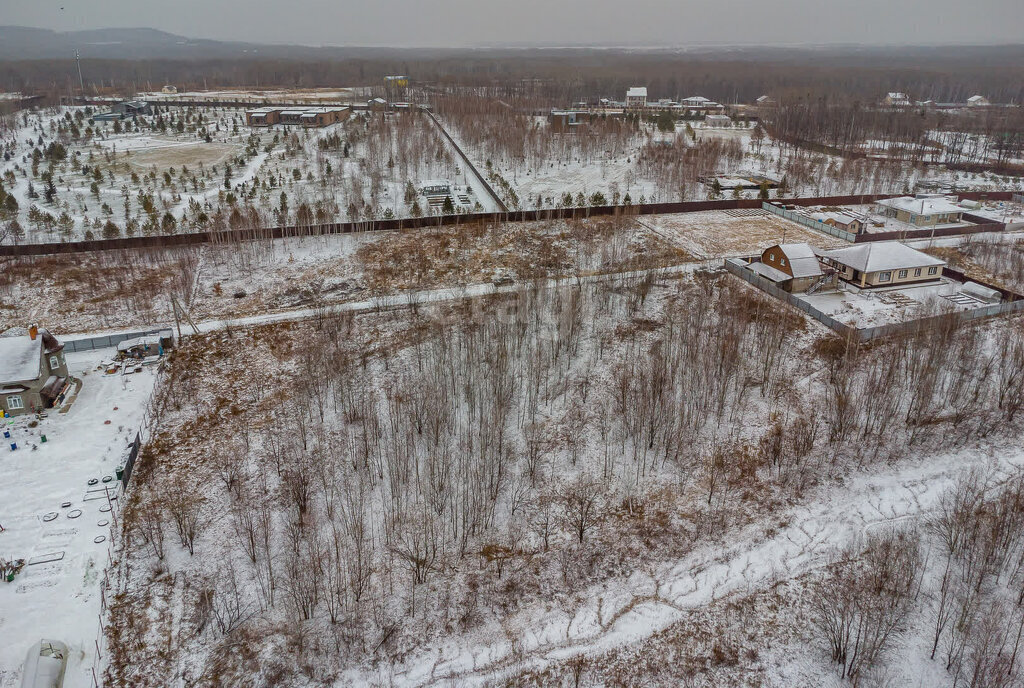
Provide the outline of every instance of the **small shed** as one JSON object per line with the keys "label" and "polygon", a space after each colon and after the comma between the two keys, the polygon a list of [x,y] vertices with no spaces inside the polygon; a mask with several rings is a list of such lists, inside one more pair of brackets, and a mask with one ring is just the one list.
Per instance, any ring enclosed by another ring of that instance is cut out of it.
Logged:
{"label": "small shed", "polygon": [[141,359],[156,356],[162,356],[164,352],[160,336],[158,335],[147,335],[123,341],[117,345],[118,357],[123,358]]}
{"label": "small shed", "polygon": [[1001,292],[993,288],[985,286],[973,281],[967,281],[962,288],[962,292],[978,300],[991,304],[997,304],[1001,302],[1003,297]]}

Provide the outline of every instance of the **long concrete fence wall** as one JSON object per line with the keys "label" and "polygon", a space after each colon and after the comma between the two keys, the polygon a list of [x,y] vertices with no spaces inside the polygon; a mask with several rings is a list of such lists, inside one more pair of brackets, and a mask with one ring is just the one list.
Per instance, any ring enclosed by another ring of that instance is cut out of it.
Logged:
{"label": "long concrete fence wall", "polygon": [[67,352],[75,352],[114,347],[124,341],[150,335],[158,335],[168,328],[155,328],[152,329],[91,337],[72,339],[60,338]]}
{"label": "long concrete fence wall", "polygon": [[[763,208],[764,202],[758,199],[729,199],[628,205],[614,205],[526,210],[488,213],[471,213],[369,221],[278,226],[143,236],[34,244],[0,244],[0,256],[31,256],[147,248],[168,248],[212,244],[364,232],[407,230],[486,223],[528,222],[606,217],[693,213],[707,211]],[[855,195],[782,199],[776,202],[786,205],[859,205],[899,196],[895,194],[863,194]],[[960,197],[975,200],[1011,200],[1011,192],[964,192]]]}

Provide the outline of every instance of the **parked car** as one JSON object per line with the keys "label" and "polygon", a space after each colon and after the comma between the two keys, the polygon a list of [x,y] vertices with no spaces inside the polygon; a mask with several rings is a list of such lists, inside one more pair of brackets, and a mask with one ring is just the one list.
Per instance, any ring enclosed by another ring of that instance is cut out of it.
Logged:
{"label": "parked car", "polygon": [[68,650],[67,646],[59,641],[42,639],[33,645],[29,650],[27,655],[21,684],[22,688],[62,688],[67,664]]}

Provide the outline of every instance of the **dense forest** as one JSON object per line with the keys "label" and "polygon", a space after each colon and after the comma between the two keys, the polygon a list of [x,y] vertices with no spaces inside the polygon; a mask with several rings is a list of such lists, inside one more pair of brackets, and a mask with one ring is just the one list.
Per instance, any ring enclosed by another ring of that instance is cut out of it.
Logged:
{"label": "dense forest", "polygon": [[[1020,102],[1024,97],[1024,47],[1009,47],[979,47],[844,49],[756,49],[698,52],[573,49],[513,50],[327,49],[297,53],[298,57],[173,59],[82,59],[86,91],[148,89],[172,82],[181,88],[226,87],[325,87],[382,85],[384,74],[409,74],[416,84],[440,91],[474,87],[477,93],[506,98],[525,98],[551,104],[564,104],[585,98],[620,97],[630,85],[646,84],[652,97],[681,97],[698,94],[723,102],[749,102],[768,92],[783,104],[812,94],[875,101],[889,91],[903,91],[918,100],[961,101],[976,93],[983,93],[993,102]],[[0,61],[0,89],[62,96],[77,84],[77,68],[72,59]]]}

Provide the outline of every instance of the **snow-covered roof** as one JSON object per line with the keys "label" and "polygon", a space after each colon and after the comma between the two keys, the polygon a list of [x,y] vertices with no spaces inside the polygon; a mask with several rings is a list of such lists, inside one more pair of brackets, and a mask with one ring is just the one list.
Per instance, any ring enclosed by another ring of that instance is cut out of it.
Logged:
{"label": "snow-covered roof", "polygon": [[683,99],[684,102],[693,103],[699,102],[704,103],[709,103],[713,101],[705,97],[701,96],[691,96]]}
{"label": "snow-covered roof", "polygon": [[826,222],[832,220],[839,224],[847,226],[856,221],[862,223],[866,222],[866,218],[851,211],[823,211],[811,213],[813,218]]}
{"label": "snow-covered roof", "polygon": [[633,97],[647,97],[647,87],[632,87],[627,90],[626,98]]}
{"label": "snow-covered roof", "polygon": [[148,335],[123,341],[117,345],[117,351],[126,351],[137,346],[147,346],[161,343],[160,342],[160,335]]}
{"label": "snow-covered roof", "polygon": [[780,244],[777,246],[788,259],[793,260],[804,258],[816,258],[814,251],[807,243],[788,243],[786,244]]}
{"label": "snow-covered roof", "polygon": [[42,337],[38,337],[34,340],[27,336],[15,336],[13,337],[0,337],[0,384],[23,381],[36,380],[40,375],[42,343]]}
{"label": "snow-covered roof", "polygon": [[945,197],[917,198],[909,196],[889,199],[878,200],[879,205],[919,215],[926,215],[960,213],[964,210],[951,200]]}
{"label": "snow-covered roof", "polygon": [[967,99],[967,103],[988,103],[988,99],[981,95],[975,95]]}
{"label": "snow-covered roof", "polygon": [[879,241],[822,252],[822,255],[838,263],[866,273],[893,270],[946,265],[944,261],[909,247],[897,241]]}
{"label": "snow-covered roof", "polygon": [[794,278],[801,278],[819,276],[822,272],[818,259],[813,250],[807,243],[789,243],[776,246],[786,258]]}
{"label": "snow-covered roof", "polygon": [[800,258],[791,260],[790,265],[794,278],[802,278],[819,276],[823,274],[820,264],[816,256],[811,258]]}
{"label": "snow-covered roof", "polygon": [[900,92],[889,92],[887,95],[888,98],[892,100],[909,100],[908,96],[904,93]]}

